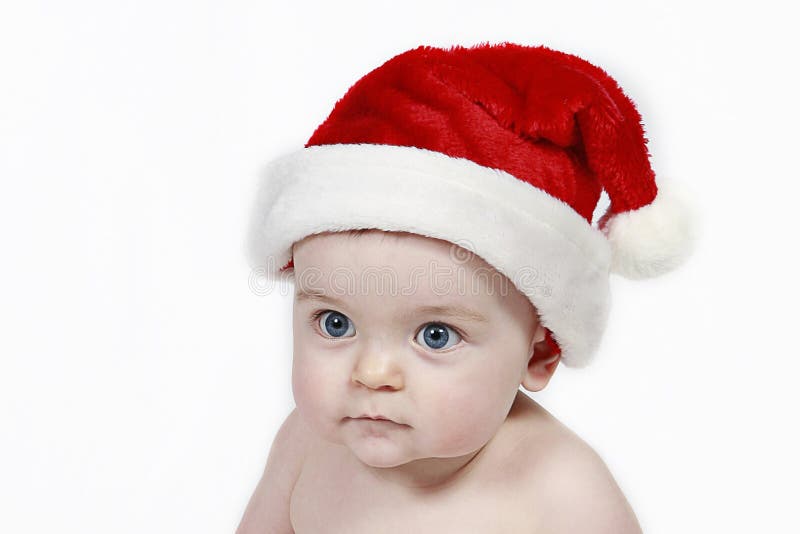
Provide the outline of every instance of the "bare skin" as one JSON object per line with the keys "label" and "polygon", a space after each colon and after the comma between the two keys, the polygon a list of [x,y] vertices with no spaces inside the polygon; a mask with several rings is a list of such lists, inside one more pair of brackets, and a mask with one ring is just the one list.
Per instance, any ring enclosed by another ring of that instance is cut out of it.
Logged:
{"label": "bare skin", "polygon": [[[599,487],[603,493],[586,506],[602,506],[601,513],[613,508],[618,516],[610,532],[635,534],[641,532],[633,512],[604,464],[585,443],[538,404],[520,391],[517,395],[506,423],[490,442],[446,484],[432,488],[411,489],[391,484],[369,472],[345,447],[319,439],[314,444],[295,485],[290,504],[290,516],[294,531],[298,534],[318,532],[396,534],[412,532],[429,533],[506,533],[607,532],[598,524],[596,530],[573,530],[564,520],[576,512],[571,508],[582,506],[581,502],[568,502],[547,495],[554,484],[580,486],[592,479],[592,492]],[[585,467],[580,474],[558,465],[575,461]],[[571,474],[580,475],[577,480],[564,480]],[[589,491],[576,491],[572,494],[578,498]],[[560,473],[561,481],[552,480]]]}
{"label": "bare skin", "polygon": [[[293,393],[297,406],[270,455],[266,471],[246,510],[237,534],[276,533],[515,532],[640,534],[633,512],[600,458],[579,438],[520,390],[520,386],[532,392],[544,389],[561,359],[545,342],[545,331],[531,302],[501,275],[481,278],[480,273],[498,274],[482,258],[454,250],[450,243],[413,234],[372,231],[353,239],[339,232],[315,235],[296,243],[293,253],[297,284],[294,310]],[[386,264],[399,286],[382,293],[359,283],[368,273]],[[460,293],[430,273],[442,270],[476,283]],[[385,416],[389,421],[364,420],[363,414]],[[456,307],[469,313],[451,314]]]}

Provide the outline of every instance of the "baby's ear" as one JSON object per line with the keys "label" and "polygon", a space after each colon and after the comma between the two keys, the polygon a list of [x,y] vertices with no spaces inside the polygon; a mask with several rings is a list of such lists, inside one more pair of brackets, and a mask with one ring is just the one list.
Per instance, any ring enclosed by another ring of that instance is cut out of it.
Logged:
{"label": "baby's ear", "polygon": [[542,390],[548,383],[555,371],[561,358],[560,352],[554,352],[551,346],[546,340],[546,328],[539,324],[533,338],[527,366],[521,384],[529,391],[534,392]]}
{"label": "baby's ear", "polygon": [[546,328],[539,322],[536,330],[533,337],[533,343],[534,345],[545,340],[546,336]]}

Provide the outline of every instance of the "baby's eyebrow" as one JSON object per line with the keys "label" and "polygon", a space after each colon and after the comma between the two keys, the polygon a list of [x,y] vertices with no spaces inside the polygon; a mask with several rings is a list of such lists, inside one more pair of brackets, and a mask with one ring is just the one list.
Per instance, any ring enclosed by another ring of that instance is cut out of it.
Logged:
{"label": "baby's eyebrow", "polygon": [[421,314],[432,314],[453,317],[467,321],[471,321],[487,323],[487,318],[478,312],[466,307],[458,305],[428,305],[419,307],[406,315],[411,316]]}
{"label": "baby's eyebrow", "polygon": [[308,291],[302,290],[297,290],[294,296],[297,301],[321,301],[344,306],[343,302],[335,297],[329,296],[324,293],[313,290]]}
{"label": "baby's eyebrow", "polygon": [[[488,319],[483,315],[473,309],[463,306],[455,304],[448,305],[429,305],[421,306],[405,314],[406,318],[421,314],[432,314],[453,317],[468,321],[487,323]],[[336,298],[320,292],[299,290],[295,292],[295,298],[299,301],[320,301],[346,307],[344,302]]]}

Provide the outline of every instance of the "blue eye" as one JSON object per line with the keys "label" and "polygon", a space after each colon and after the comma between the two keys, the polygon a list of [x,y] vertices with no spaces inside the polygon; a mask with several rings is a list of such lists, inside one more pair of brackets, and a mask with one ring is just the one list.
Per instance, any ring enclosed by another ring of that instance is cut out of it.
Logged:
{"label": "blue eye", "polygon": [[[428,323],[424,328],[420,330],[417,336],[417,342],[435,350],[446,349],[456,345],[461,338],[459,334],[450,327],[440,323]],[[453,343],[448,345],[452,339]]]}
{"label": "blue eye", "polygon": [[326,333],[332,337],[344,337],[348,332],[352,332],[351,336],[345,336],[350,338],[355,333],[351,321],[344,315],[335,311],[324,311],[315,314],[314,318],[319,320],[319,325],[322,332]]}

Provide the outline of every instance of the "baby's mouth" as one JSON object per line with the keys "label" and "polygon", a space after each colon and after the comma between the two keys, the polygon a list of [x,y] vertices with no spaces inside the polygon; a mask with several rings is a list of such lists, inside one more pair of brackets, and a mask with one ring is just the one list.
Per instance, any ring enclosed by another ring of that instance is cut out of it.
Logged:
{"label": "baby's mouth", "polygon": [[357,417],[349,417],[345,419],[356,421],[361,421],[366,423],[383,425],[390,426],[409,427],[409,425],[403,424],[387,418],[383,416],[375,416],[364,415]]}
{"label": "baby's mouth", "polygon": [[364,418],[368,419],[377,420],[383,420],[395,422],[390,419],[381,415],[374,415],[370,416],[370,415],[365,414],[360,416],[359,415],[359,419],[364,419]]}

